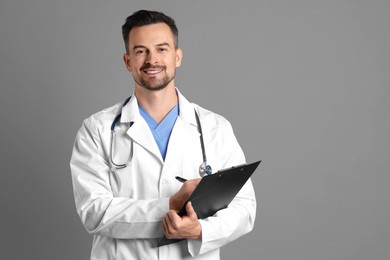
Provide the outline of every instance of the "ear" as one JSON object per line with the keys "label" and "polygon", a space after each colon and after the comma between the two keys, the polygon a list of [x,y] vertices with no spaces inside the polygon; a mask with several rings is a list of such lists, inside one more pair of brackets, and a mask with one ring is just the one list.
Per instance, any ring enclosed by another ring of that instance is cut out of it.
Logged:
{"label": "ear", "polygon": [[131,67],[130,58],[129,54],[125,53],[123,56],[123,60],[128,71],[131,72]]}
{"label": "ear", "polygon": [[176,67],[180,67],[182,62],[183,54],[183,52],[181,48],[178,48],[175,50],[176,54]]}

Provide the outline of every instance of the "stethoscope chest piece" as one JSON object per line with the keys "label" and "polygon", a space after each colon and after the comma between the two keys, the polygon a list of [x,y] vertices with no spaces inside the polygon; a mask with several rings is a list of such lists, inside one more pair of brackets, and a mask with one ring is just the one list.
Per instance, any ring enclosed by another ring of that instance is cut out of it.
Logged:
{"label": "stethoscope chest piece", "polygon": [[200,166],[199,170],[200,174],[202,177],[207,175],[211,175],[212,173],[212,169],[210,165],[209,165],[205,162],[203,162]]}

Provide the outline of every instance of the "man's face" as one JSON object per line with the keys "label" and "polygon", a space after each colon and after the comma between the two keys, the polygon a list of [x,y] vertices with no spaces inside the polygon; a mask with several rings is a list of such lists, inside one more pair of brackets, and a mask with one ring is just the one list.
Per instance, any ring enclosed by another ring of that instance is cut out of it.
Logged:
{"label": "man's face", "polygon": [[128,52],[124,56],[124,60],[126,64],[128,71],[132,73],[135,82],[137,87],[141,87],[150,90],[155,91],[163,89],[169,85],[174,86],[173,80],[175,76],[176,68],[181,65],[182,53],[181,49],[176,49],[174,43],[174,38],[169,26],[164,23],[158,23],[144,26],[134,27],[129,34],[129,41]]}

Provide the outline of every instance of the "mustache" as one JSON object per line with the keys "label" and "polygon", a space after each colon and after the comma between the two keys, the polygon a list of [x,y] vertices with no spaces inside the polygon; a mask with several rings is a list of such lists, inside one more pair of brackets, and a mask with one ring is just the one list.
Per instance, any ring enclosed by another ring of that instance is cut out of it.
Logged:
{"label": "mustache", "polygon": [[165,71],[166,67],[167,66],[160,65],[156,65],[147,64],[143,65],[140,69],[140,70],[153,69],[164,69]]}

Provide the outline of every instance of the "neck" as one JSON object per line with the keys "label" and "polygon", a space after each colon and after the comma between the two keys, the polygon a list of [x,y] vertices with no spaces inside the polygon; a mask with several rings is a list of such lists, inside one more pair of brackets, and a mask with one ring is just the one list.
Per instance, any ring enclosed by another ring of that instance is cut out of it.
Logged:
{"label": "neck", "polygon": [[178,97],[175,88],[168,85],[165,89],[157,91],[152,91],[139,87],[135,87],[135,95],[139,104],[149,115],[153,117],[154,120],[159,124],[178,102]]}

